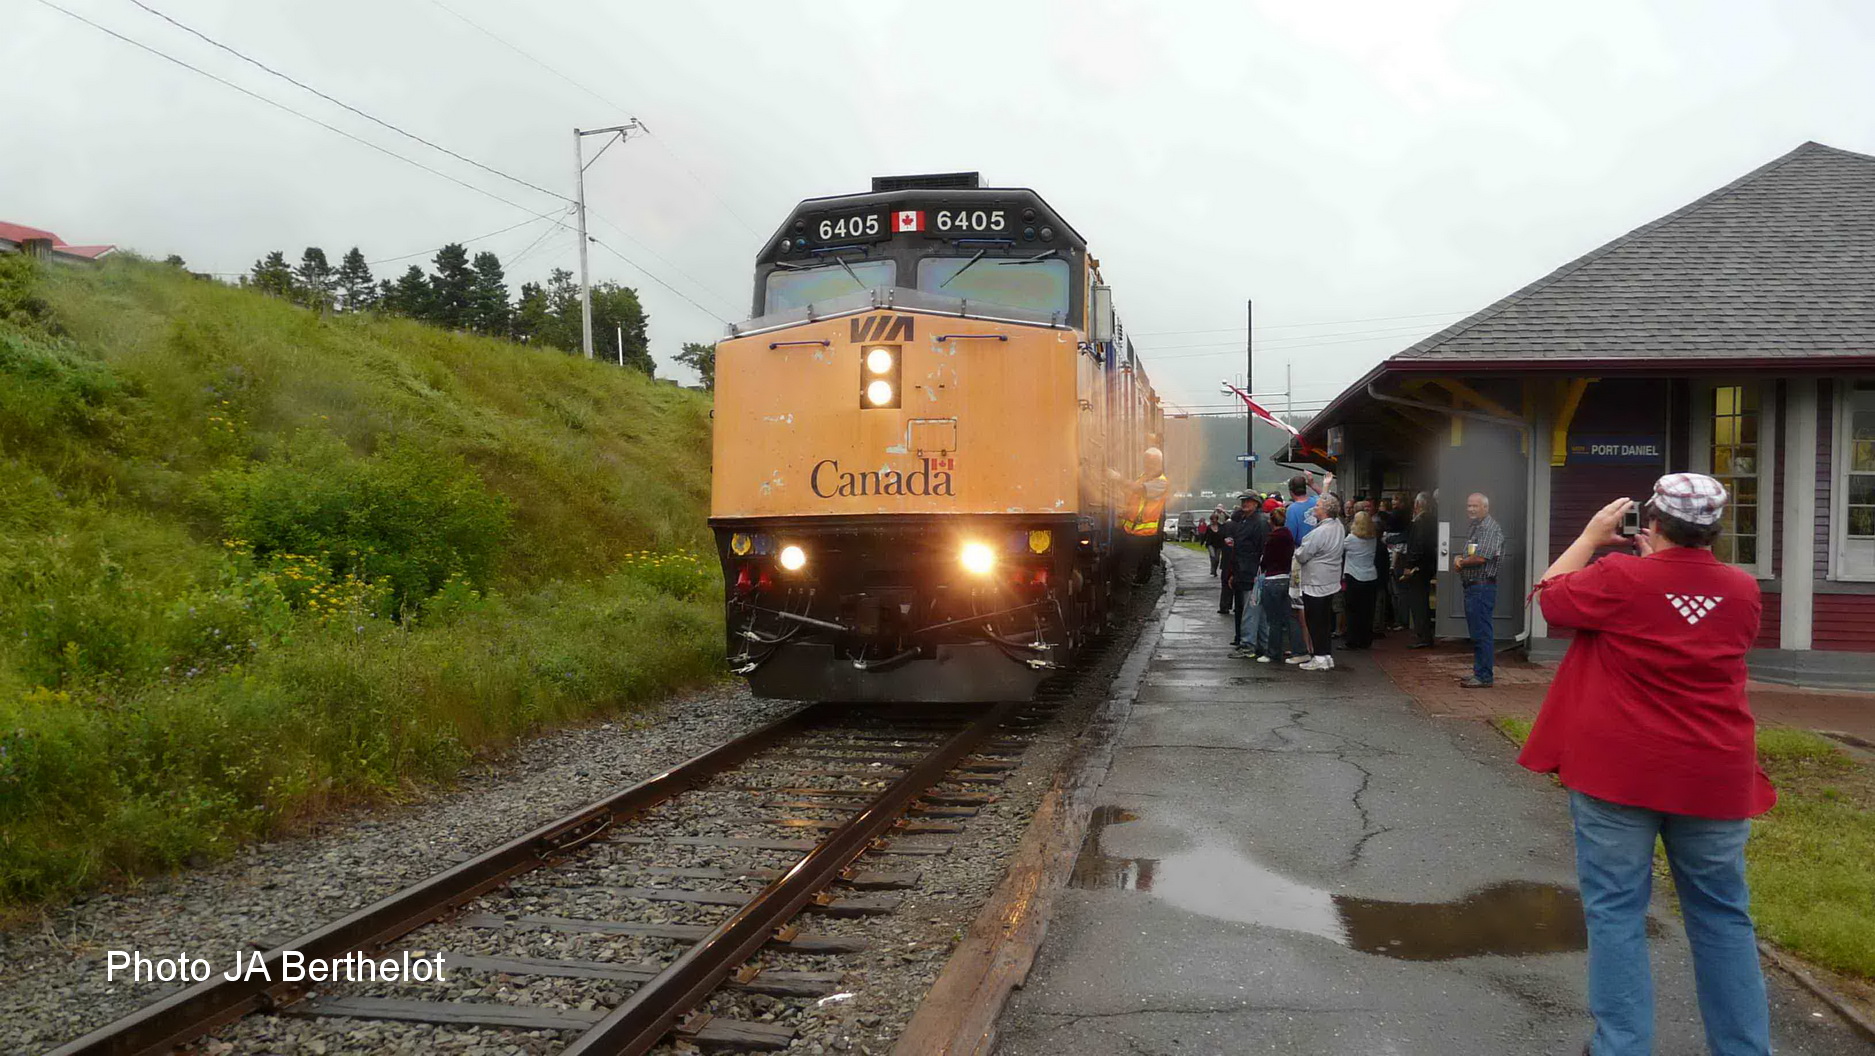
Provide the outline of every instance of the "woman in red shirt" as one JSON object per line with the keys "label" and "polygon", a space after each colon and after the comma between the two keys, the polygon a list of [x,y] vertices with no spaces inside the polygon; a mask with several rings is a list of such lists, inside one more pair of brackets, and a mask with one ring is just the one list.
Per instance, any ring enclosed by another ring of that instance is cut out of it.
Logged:
{"label": "woman in red shirt", "polygon": [[[1643,511],[1649,527],[1631,541],[1618,532],[1632,501],[1622,498],[1602,508],[1536,587],[1548,623],[1573,630],[1573,638],[1518,762],[1533,771],[1554,773],[1571,792],[1579,881],[1589,936],[1589,1005],[1596,1025],[1587,1052],[1597,1056],[1642,1056],[1651,1053],[1654,1013],[1645,928],[1656,836],[1665,845],[1693,954],[1697,992],[1710,1052],[1718,1056],[1766,1056],[1769,1052],[1768,1011],[1745,878],[1744,850],[1751,818],[1771,808],[1776,795],[1755,759],[1755,724],[1747,703],[1745,655],[1758,633],[1761,599],[1756,579],[1712,555],[1728,496],[1717,479],[1695,473],[1661,477]],[[1631,545],[1638,555],[1616,553],[1590,563],[1597,548]]]}

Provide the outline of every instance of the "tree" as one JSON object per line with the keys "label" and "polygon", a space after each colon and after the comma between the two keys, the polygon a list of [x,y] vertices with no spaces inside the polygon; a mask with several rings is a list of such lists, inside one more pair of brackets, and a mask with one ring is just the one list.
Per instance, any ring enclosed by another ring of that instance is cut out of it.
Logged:
{"label": "tree", "polygon": [[428,319],[431,291],[430,283],[419,266],[411,264],[394,285],[387,281],[381,296],[381,305],[386,311],[416,319]]}
{"label": "tree", "polygon": [[473,330],[492,336],[502,336],[508,333],[511,312],[503,270],[495,253],[485,251],[475,255],[472,266],[474,274],[470,291],[469,322]]}
{"label": "tree", "polygon": [[[646,317],[634,289],[611,282],[605,282],[590,287],[595,357],[617,363],[621,357],[625,366],[636,368],[649,375],[654,373],[656,363],[649,352]],[[579,309],[576,295],[572,311],[573,333],[579,334]],[[618,346],[622,335],[622,353]]]}
{"label": "tree", "polygon": [[166,256],[163,262],[166,265],[182,270],[186,270],[186,261],[179,255],[171,254]]}
{"label": "tree", "polygon": [[253,287],[266,294],[283,298],[290,297],[293,292],[293,274],[281,251],[273,251],[253,266],[251,277]]}
{"label": "tree", "polygon": [[542,331],[542,339],[544,343],[568,352],[578,351],[580,343],[580,316],[578,288],[569,269],[552,269],[545,292],[552,323]]}
{"label": "tree", "polygon": [[318,247],[309,247],[304,250],[301,262],[292,275],[295,297],[301,304],[320,312],[329,311],[333,304],[335,281],[333,272],[323,250]]}
{"label": "tree", "polygon": [[439,250],[434,259],[435,272],[430,278],[430,296],[427,313],[423,317],[436,324],[454,329],[468,328],[471,321],[471,303],[475,277],[465,249],[460,243],[452,243]]}
{"label": "tree", "polygon": [[359,248],[354,246],[343,257],[335,278],[345,311],[358,311],[370,308],[376,302],[377,290],[370,269]]}
{"label": "tree", "polygon": [[543,287],[536,283],[523,283],[513,314],[510,333],[515,340],[527,345],[548,344],[547,338],[556,321],[553,317],[547,294]]}
{"label": "tree", "polygon": [[701,378],[701,383],[705,389],[713,391],[715,368],[715,346],[711,344],[685,342],[679,353],[674,357],[676,362],[696,370]]}

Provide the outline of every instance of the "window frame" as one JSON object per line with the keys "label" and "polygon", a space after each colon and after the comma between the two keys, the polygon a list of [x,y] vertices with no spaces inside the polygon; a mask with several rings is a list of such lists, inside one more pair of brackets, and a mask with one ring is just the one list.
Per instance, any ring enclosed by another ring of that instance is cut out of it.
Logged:
{"label": "window frame", "polygon": [[1868,385],[1875,392],[1875,378],[1839,378],[1832,387],[1833,423],[1830,453],[1830,478],[1831,482],[1829,552],[1827,567],[1829,581],[1846,582],[1875,582],[1875,565],[1868,572],[1853,572],[1847,569],[1849,478],[1854,474],[1850,468],[1851,423],[1853,404],[1852,394],[1858,384]]}
{"label": "window frame", "polygon": [[1758,401],[1758,434],[1754,445],[1757,450],[1757,560],[1752,564],[1732,563],[1760,580],[1775,579],[1776,518],[1772,512],[1778,509],[1775,491],[1775,459],[1768,456],[1771,449],[1782,450],[1776,445],[1778,421],[1775,381],[1752,378],[1697,379],[1693,386],[1689,463],[1693,472],[1712,475],[1712,449],[1713,403],[1715,390],[1728,387],[1748,387],[1756,389]]}

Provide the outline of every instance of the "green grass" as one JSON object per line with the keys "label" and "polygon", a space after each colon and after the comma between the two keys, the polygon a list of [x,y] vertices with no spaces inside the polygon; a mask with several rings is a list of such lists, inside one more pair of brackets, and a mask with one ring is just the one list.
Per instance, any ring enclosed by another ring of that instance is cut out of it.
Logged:
{"label": "green grass", "polygon": [[338,805],[394,797],[448,779],[469,759],[544,726],[622,710],[720,672],[720,588],[703,521],[708,488],[708,399],[617,368],[398,320],[324,316],[130,258],[74,270],[0,257],[0,907],[28,904],[217,853]]}
{"label": "green grass", "polygon": [[[1758,731],[1758,757],[1779,793],[1778,805],[1755,821],[1746,855],[1754,915],[1760,936],[1815,963],[1850,976],[1875,981],[1875,770],[1823,737],[1801,730],[1771,726]],[[1491,723],[1520,745],[1527,739],[1531,723],[1516,717],[1498,717]],[[1663,859],[1656,871],[1666,877]]]}
{"label": "green grass", "polygon": [[1761,936],[1826,968],[1875,981],[1875,771],[1821,736],[1798,730],[1771,728],[1759,731],[1759,760],[1779,791],[1779,805],[1756,821],[1747,854],[1755,915]]}

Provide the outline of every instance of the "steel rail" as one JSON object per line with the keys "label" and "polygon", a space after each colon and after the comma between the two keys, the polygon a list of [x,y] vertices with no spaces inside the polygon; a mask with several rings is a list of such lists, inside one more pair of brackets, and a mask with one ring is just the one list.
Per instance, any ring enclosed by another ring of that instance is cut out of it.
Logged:
{"label": "steel rail", "polygon": [[596,838],[616,822],[678,796],[773,745],[779,739],[809,726],[833,708],[817,704],[808,706],[413,885],[272,950],[265,955],[266,974],[254,972],[238,982],[216,977],[178,992],[52,1050],[49,1056],[156,1056],[249,1013],[281,1007],[301,997],[301,984],[279,982],[283,953],[298,950],[309,959],[335,958],[354,951],[374,952],[407,933],[454,910],[465,902]]}
{"label": "steel rail", "polygon": [[563,1051],[564,1056],[637,1056],[650,1051],[690,1012],[698,1007],[737,967],[769,940],[893,825],[916,798],[941,781],[954,766],[973,752],[1021,706],[1011,701],[987,707],[970,725],[950,738],[876,798],[868,807],[833,831],[789,870],[654,977]]}

